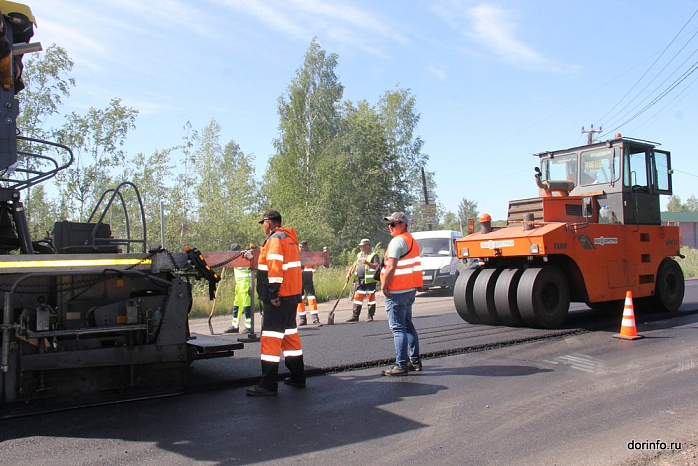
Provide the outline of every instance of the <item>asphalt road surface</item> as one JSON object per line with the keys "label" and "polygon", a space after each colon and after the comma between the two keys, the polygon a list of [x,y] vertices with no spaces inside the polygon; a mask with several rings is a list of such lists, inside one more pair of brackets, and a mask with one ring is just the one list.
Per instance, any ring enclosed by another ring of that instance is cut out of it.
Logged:
{"label": "asphalt road surface", "polygon": [[[231,359],[196,361],[192,366],[192,382],[184,395],[0,420],[0,456],[3,464],[146,464],[157,465],[202,464],[302,464],[357,465],[375,464],[592,465],[696,464],[694,444],[698,438],[698,404],[694,403],[698,370],[698,281],[688,281],[685,301],[679,313],[637,314],[638,332],[646,337],[637,341],[616,340],[621,313],[604,314],[576,305],[564,327],[553,331],[468,325],[456,315],[451,298],[437,293],[420,294],[414,307],[424,361],[424,372],[396,378],[381,377],[380,372],[395,356],[384,310],[379,302],[377,322],[346,324],[350,306],[344,299],[334,324],[300,329],[310,377],[305,390],[282,385],[278,397],[258,399],[245,396],[244,389],[260,375],[258,343],[249,343]],[[206,319],[192,322],[192,330],[208,334]],[[227,327],[228,318],[215,318],[213,327],[220,333]],[[325,322],[331,302],[321,308],[321,320]]]}

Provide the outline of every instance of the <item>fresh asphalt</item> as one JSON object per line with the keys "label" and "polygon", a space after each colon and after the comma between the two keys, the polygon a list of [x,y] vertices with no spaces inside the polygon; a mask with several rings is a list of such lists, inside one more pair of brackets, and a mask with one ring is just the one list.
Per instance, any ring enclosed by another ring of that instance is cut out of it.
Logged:
{"label": "fresh asphalt", "polygon": [[[438,289],[418,294],[413,309],[413,320],[419,333],[421,354],[425,360],[461,353],[469,353],[551,339],[593,331],[619,331],[622,317],[622,303],[615,311],[592,310],[581,304],[573,303],[567,320],[561,328],[551,330],[478,325],[471,325],[462,320],[455,310],[451,291]],[[388,325],[383,297],[378,293],[376,314],[374,322],[366,322],[367,314],[365,304],[358,323],[345,323],[351,315],[352,302],[346,298],[342,299],[337,307],[333,326],[328,324],[328,316],[335,302],[319,303],[321,326],[311,325],[299,327],[307,373],[311,376],[375,367],[377,372],[395,363],[395,353],[392,334]],[[197,361],[191,365],[188,392],[251,385],[258,380],[261,373],[259,343],[247,342],[242,350],[236,350],[232,358]],[[670,316],[698,311],[698,281],[689,280],[685,299],[679,313],[642,313],[638,310],[638,320],[663,320]],[[224,334],[232,319],[228,316],[219,316],[212,319],[215,337],[230,341],[248,338],[248,334]],[[208,319],[193,319],[190,324],[191,333],[210,336]],[[282,376],[286,373],[282,362],[280,370]]]}
{"label": "fresh asphalt", "polygon": [[[446,295],[424,294],[417,298],[415,322],[422,336],[424,371],[404,377],[381,377],[379,368],[393,357],[392,340],[383,308],[379,306],[377,322],[346,324],[350,306],[343,304],[334,324],[300,329],[310,374],[305,390],[281,385],[278,396],[262,399],[245,396],[244,388],[234,384],[259,376],[258,344],[252,342],[230,359],[198,361],[193,364],[191,392],[181,396],[73,410],[0,421],[0,457],[5,465],[58,465],[147,464],[156,466],[242,464],[365,465],[369,464],[470,465],[620,465],[677,464],[653,451],[628,450],[628,442],[685,442],[698,437],[698,405],[694,404],[698,375],[698,281],[688,281],[686,299],[679,313],[636,315],[642,340],[626,341],[612,338],[619,328],[620,314],[605,316],[576,305],[564,329],[552,331],[473,326],[460,321]],[[227,317],[213,322],[217,332],[228,327]],[[191,324],[208,334],[206,319]],[[320,317],[326,322],[325,308]]]}
{"label": "fresh asphalt", "polygon": [[[336,311],[333,325],[328,325],[328,315],[335,302],[321,303],[319,307],[321,326],[311,324],[299,327],[307,372],[309,376],[340,372],[369,367],[387,368],[396,361],[392,334],[389,328],[383,298],[379,295],[374,322],[366,322],[367,313],[364,305],[359,322],[353,323],[344,322],[351,316],[351,302],[346,298],[341,301]],[[421,354],[426,360],[451,354],[477,351],[583,332],[583,328],[571,326],[549,330],[470,325],[460,318],[453,307],[453,300],[450,290],[436,290],[419,294],[413,308],[413,321],[419,333]],[[195,391],[249,385],[257,381],[261,373],[259,343],[247,341],[243,350],[236,350],[232,358],[195,361],[191,367],[188,391]],[[225,330],[230,326],[230,316],[219,316],[212,319],[215,337],[230,341],[248,339],[249,334],[224,334]],[[191,331],[196,335],[210,336],[207,319],[193,319],[190,324]],[[286,373],[282,362],[280,369],[282,376]]]}

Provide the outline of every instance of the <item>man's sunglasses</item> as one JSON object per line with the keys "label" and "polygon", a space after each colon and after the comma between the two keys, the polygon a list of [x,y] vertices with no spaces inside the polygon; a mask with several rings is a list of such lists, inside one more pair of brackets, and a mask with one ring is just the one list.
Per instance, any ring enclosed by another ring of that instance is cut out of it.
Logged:
{"label": "man's sunglasses", "polygon": [[388,224],[389,227],[393,227],[393,228],[397,225],[404,223],[402,222],[392,222]]}

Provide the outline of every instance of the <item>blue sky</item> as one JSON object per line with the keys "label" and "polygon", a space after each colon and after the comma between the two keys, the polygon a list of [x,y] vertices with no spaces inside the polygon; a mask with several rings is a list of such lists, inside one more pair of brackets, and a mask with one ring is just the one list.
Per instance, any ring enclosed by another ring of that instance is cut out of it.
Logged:
{"label": "blue sky", "polygon": [[[344,99],[375,103],[386,90],[408,87],[416,97],[421,120],[417,131],[430,158],[428,169],[436,173],[437,197],[447,210],[456,211],[461,198],[477,201],[480,212],[489,212],[494,219],[505,219],[508,200],[538,196],[532,173],[537,160],[531,154],[584,144],[581,127],[600,126],[610,133],[680,79],[698,60],[698,14],[698,1],[600,0],[577,1],[555,0],[517,1],[418,0],[348,1],[310,0],[150,0],[37,0],[29,3],[39,23],[34,38],[46,47],[54,42],[66,49],[75,62],[73,75],[78,82],[63,110],[83,113],[91,106],[103,109],[114,96],[140,111],[136,130],[130,134],[126,148],[131,153],[148,153],[180,143],[187,120],[198,130],[215,118],[222,127],[222,143],[234,139],[244,152],[255,154],[258,179],[262,176],[278,133],[277,101],[292,81],[313,36],[324,50],[339,54],[337,74],[345,88]],[[695,162],[698,98],[695,74],[689,74],[651,107],[618,130],[627,136],[660,142],[673,155],[674,192],[684,201],[697,192],[698,172]]]}

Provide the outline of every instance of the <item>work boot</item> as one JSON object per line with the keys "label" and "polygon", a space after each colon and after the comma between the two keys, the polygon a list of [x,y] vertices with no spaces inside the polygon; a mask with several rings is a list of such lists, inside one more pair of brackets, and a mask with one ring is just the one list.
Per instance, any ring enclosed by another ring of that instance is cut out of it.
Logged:
{"label": "work boot", "polygon": [[408,370],[410,371],[421,372],[422,370],[422,362],[420,361],[415,362],[409,361],[408,364]]}
{"label": "work boot", "polygon": [[374,319],[373,315],[368,315],[368,318],[367,316],[366,322],[373,322],[374,320]]}
{"label": "work boot", "polygon": [[387,376],[404,376],[408,375],[408,370],[407,368],[403,368],[397,365],[395,365],[390,369],[382,371],[382,375]]}
{"label": "work boot", "polygon": [[322,325],[320,321],[319,316],[316,314],[315,314],[311,317],[313,317],[313,324],[315,325],[320,326]]}
{"label": "work boot", "polygon": [[260,386],[256,386],[251,389],[246,389],[246,394],[249,396],[261,397],[268,396],[276,396],[278,391],[274,391],[266,389]]}
{"label": "work boot", "polygon": [[239,328],[234,326],[232,326],[223,332],[229,334],[235,333],[239,333]]}
{"label": "work boot", "polygon": [[305,388],[306,386],[306,382],[304,381],[299,381],[292,379],[294,378],[289,377],[284,380],[284,384],[292,386],[298,388]]}
{"label": "work boot", "polygon": [[307,325],[307,320],[306,316],[300,316],[300,319],[299,326],[303,326]]}
{"label": "work boot", "polygon": [[353,315],[345,322],[358,322],[361,310],[361,305],[354,304],[352,309]]}

